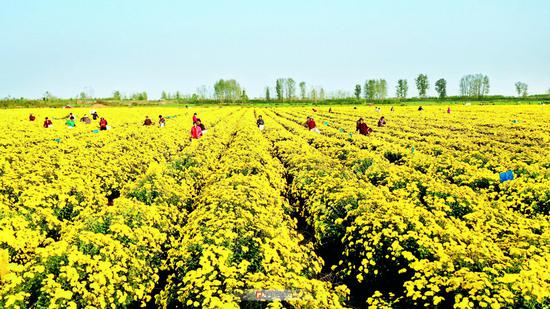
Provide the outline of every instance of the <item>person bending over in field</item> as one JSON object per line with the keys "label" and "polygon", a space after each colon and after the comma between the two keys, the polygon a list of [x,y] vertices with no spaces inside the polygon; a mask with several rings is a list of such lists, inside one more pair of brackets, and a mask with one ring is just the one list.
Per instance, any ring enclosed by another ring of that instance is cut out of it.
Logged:
{"label": "person bending over in field", "polygon": [[369,135],[372,131],[372,129],[368,127],[366,123],[364,122],[363,118],[360,118],[357,122],[356,131],[357,131],[362,135]]}
{"label": "person bending over in field", "polygon": [[448,107],[447,112],[449,115],[451,113],[451,109],[452,108]]}
{"label": "person bending over in field", "polygon": [[425,109],[421,106],[419,106],[418,111],[422,111]]}
{"label": "person bending over in field", "polygon": [[147,116],[146,117],[146,118],[143,124],[145,126],[149,126],[153,124],[152,120]]}
{"label": "person bending over in field", "polygon": [[191,139],[199,139],[202,135],[202,129],[198,125],[196,121],[195,123],[194,121],[193,126],[191,129]]}
{"label": "person bending over in field", "polygon": [[72,112],[67,116],[68,119],[74,121],[75,119],[75,117]]}
{"label": "person bending over in field", "polygon": [[383,116],[379,119],[378,123],[378,127],[382,127],[386,125],[386,122],[384,116]]}
{"label": "person bending over in field", "polygon": [[259,115],[259,116],[256,123],[257,123],[257,125],[261,132],[262,130],[263,132],[265,125],[265,123],[261,115]]}
{"label": "person bending over in field", "polygon": [[164,127],[166,122],[166,119],[161,115],[159,115],[159,127]]}
{"label": "person bending over in field", "polygon": [[194,124],[195,123],[196,123],[198,119],[197,114],[196,112],[195,112],[192,119]]}
{"label": "person bending over in field", "polygon": [[316,124],[313,118],[308,116],[307,119],[305,126],[311,131],[318,133],[320,133],[320,131],[316,126]]}
{"label": "person bending over in field", "polygon": [[45,128],[49,128],[53,126],[53,124],[51,120],[49,119],[47,118],[49,117],[45,117],[45,120],[43,126]]}
{"label": "person bending over in field", "polygon": [[91,119],[86,115],[84,115],[80,120],[80,122],[82,122],[86,124],[90,124],[91,123]]}
{"label": "person bending over in field", "polygon": [[101,117],[99,124],[100,128],[100,130],[107,130],[107,122],[105,118]]}
{"label": "person bending over in field", "polygon": [[36,117],[31,113],[29,116],[29,121],[35,121]]}
{"label": "person bending over in field", "polygon": [[197,123],[196,121],[198,127],[200,127],[202,135],[208,132],[207,131],[207,130],[205,126],[202,122],[201,119],[197,119]]}
{"label": "person bending over in field", "polygon": [[93,111],[91,112],[93,120],[98,120],[96,119],[100,118],[97,112],[95,111]]}

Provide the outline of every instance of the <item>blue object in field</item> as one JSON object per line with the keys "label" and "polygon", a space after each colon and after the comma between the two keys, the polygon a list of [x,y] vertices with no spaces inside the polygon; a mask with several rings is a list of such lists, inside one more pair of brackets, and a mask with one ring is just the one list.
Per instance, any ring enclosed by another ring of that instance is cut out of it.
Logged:
{"label": "blue object in field", "polygon": [[61,139],[62,138],[56,138],[53,140],[57,142],[60,143]]}
{"label": "blue object in field", "polygon": [[413,145],[411,148],[411,153],[414,153],[415,152],[415,148]]}
{"label": "blue object in field", "polygon": [[326,120],[324,123],[325,126],[328,126],[329,124]]}
{"label": "blue object in field", "polygon": [[345,129],[341,128],[338,130],[343,133],[345,131],[343,130]]}
{"label": "blue object in field", "polygon": [[516,120],[511,121],[514,123],[518,123],[518,121]]}
{"label": "blue object in field", "polygon": [[510,171],[504,172],[499,174],[501,183],[507,181],[512,180],[514,179],[514,175],[512,170],[508,170]]}
{"label": "blue object in field", "polygon": [[99,130],[95,129],[96,130],[92,130],[92,133],[99,133]]}
{"label": "blue object in field", "polygon": [[353,134],[350,132],[349,135],[350,139],[351,138]]}

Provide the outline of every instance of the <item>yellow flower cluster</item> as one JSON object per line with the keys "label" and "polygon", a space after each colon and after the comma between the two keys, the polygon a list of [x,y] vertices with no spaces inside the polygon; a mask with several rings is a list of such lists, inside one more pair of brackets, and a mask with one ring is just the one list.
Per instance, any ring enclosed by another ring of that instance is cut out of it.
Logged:
{"label": "yellow flower cluster", "polygon": [[[453,106],[451,114],[446,113],[446,107],[428,106],[422,112],[410,107],[382,108],[383,114],[370,107],[336,107],[330,112],[299,107],[252,108],[104,108],[96,111],[109,122],[110,130],[98,131],[97,121],[67,129],[62,118],[72,111],[79,119],[87,110],[37,109],[37,120],[50,116],[55,126],[45,129],[40,122],[29,122],[27,110],[6,110],[0,117],[0,307],[102,308],[135,306],[233,308],[253,306],[267,296],[249,297],[260,291],[283,297],[269,300],[268,307],[333,308],[352,306],[380,308],[403,307],[452,307],[459,308],[550,307],[550,133],[544,124],[550,123],[550,113],[541,106]],[[201,139],[189,141],[192,112],[197,112],[209,130]],[[375,130],[370,136],[357,135],[354,124],[360,116]],[[146,114],[154,120],[158,115],[168,116],[166,127],[142,126]],[[322,134],[311,132],[302,126],[306,116],[313,116]],[[512,169],[515,179],[501,183],[498,174]],[[258,114],[263,115],[267,128],[262,132],[254,125]],[[387,126],[375,127],[381,115],[386,116]]]}
{"label": "yellow flower cluster", "polygon": [[[323,252],[326,243],[333,248],[342,248],[340,260],[331,267],[351,289],[351,296],[372,306],[436,306],[464,308],[485,307],[526,307],[547,306],[550,301],[550,254],[549,209],[550,187],[548,131],[544,124],[550,121],[550,114],[541,106],[499,106],[495,107],[457,107],[452,114],[446,114],[444,107],[428,107],[422,112],[407,108],[397,108],[395,112],[386,111],[387,126],[375,127],[372,136],[362,136],[354,134],[355,120],[362,116],[373,128],[381,114],[372,109],[336,108],[333,113],[321,112],[313,115],[322,131],[322,136],[302,128],[303,115],[312,114],[305,109],[275,109],[270,112],[273,121],[282,126],[285,137],[275,137],[283,162],[290,166],[294,177],[293,186],[300,210],[315,233],[318,248]],[[499,172],[514,170],[515,180],[499,183]],[[355,197],[337,194],[346,188],[353,188]]]}
{"label": "yellow flower cluster", "polygon": [[[150,179],[161,175],[184,149],[190,148],[189,133],[192,112],[182,109],[117,108],[97,110],[108,121],[112,129],[105,131],[95,131],[98,125],[79,123],[74,129],[56,125],[69,112],[62,110],[38,110],[34,114],[55,119],[53,128],[43,128],[42,124],[28,121],[24,112],[11,110],[2,115],[2,142],[0,165],[0,306],[101,307],[146,305],[153,302],[153,293],[159,282],[169,238],[178,233],[178,224],[186,214],[186,205],[193,185],[168,177],[160,179],[156,207],[150,207],[148,193],[143,196],[142,191],[155,192],[147,187]],[[163,128],[142,126],[143,117],[163,113],[171,116]],[[218,110],[204,117],[205,123],[214,126],[233,110]],[[70,109],[78,117],[87,111]],[[206,113],[209,109],[197,110]]]}

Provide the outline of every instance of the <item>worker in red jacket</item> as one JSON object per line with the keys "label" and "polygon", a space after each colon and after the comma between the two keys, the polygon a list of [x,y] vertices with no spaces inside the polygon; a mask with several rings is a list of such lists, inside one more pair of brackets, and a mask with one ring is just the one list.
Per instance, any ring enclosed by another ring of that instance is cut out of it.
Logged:
{"label": "worker in red jacket", "polygon": [[153,124],[152,120],[147,116],[146,117],[145,121],[144,119],[144,124],[142,125],[146,126],[149,126]]}
{"label": "worker in red jacket", "polygon": [[360,118],[357,122],[356,131],[360,131],[358,132],[362,135],[368,135],[373,131],[372,129],[368,127],[366,123],[364,123],[363,118]]}
{"label": "worker in red jacket", "polygon": [[31,121],[35,121],[35,117],[36,118],[32,113],[29,115],[29,120]]}
{"label": "worker in red jacket", "polygon": [[107,130],[107,122],[105,118],[101,117],[100,120],[99,124],[100,126],[100,130]]}
{"label": "worker in red jacket", "polygon": [[319,129],[316,126],[315,120],[311,117],[308,116],[307,119],[305,126],[311,131],[318,133],[320,133]]}
{"label": "worker in red jacket", "polygon": [[53,124],[51,120],[46,117],[43,125],[45,127],[43,128],[48,128],[52,126]]}

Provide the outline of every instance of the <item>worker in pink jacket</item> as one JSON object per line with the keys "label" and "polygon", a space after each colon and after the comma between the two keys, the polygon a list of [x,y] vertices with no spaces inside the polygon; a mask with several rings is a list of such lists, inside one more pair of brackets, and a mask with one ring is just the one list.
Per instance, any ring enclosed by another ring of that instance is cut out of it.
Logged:
{"label": "worker in pink jacket", "polygon": [[194,122],[193,125],[193,127],[191,129],[191,139],[199,139],[202,135],[202,131],[201,127],[196,123],[198,122]]}

